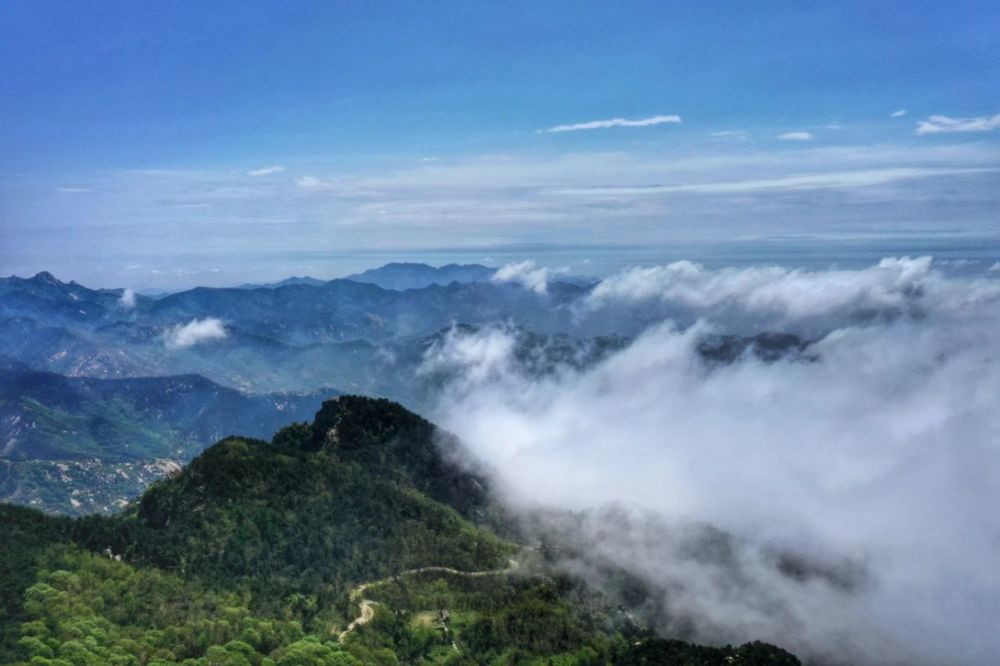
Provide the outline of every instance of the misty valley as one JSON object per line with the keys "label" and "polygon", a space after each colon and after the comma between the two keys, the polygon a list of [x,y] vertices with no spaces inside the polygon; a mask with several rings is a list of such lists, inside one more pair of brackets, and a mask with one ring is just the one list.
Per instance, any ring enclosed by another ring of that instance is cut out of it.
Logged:
{"label": "misty valley", "polygon": [[[1000,458],[972,444],[995,435],[1000,277],[996,268],[958,274],[934,259],[899,257],[864,268],[807,271],[769,266],[710,269],[686,260],[589,279],[523,262],[504,266],[391,264],[333,281],[310,278],[148,295],[127,289],[94,289],[44,273],[0,279],[0,662],[41,664],[788,664],[902,663],[931,649],[918,631],[925,608],[902,603],[952,584],[955,569],[989,561],[993,547],[968,548],[958,561],[947,543],[977,543],[970,534],[997,491],[989,476]],[[942,464],[957,439],[971,443],[953,466],[977,465],[981,471],[958,482]],[[984,501],[959,525],[946,518],[972,496]]]}

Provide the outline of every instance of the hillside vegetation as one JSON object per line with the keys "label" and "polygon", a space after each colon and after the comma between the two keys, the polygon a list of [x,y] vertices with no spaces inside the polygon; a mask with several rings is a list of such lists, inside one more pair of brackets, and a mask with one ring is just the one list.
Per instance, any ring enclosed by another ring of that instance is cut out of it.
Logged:
{"label": "hillside vegetation", "polygon": [[[502,539],[487,527],[500,521],[484,479],[450,464],[447,452],[455,443],[425,420],[388,401],[344,397],[326,402],[311,424],[297,423],[280,430],[271,441],[229,436],[204,452],[179,473],[156,483],[122,514],[71,519],[47,516],[21,507],[0,504],[0,627],[0,663],[63,666],[81,664],[330,664],[467,663],[794,664],[799,662],[780,649],[755,643],[739,648],[709,648],[660,639],[581,583],[549,570],[533,550]],[[354,619],[367,613],[366,621],[344,633]]]}

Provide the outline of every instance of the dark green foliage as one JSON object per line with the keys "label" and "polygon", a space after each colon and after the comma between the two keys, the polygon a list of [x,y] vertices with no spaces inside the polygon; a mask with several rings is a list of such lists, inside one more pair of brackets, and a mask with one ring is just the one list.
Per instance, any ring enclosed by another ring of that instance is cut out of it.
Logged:
{"label": "dark green foliage", "polygon": [[25,619],[21,603],[24,592],[35,580],[35,561],[46,548],[65,539],[70,527],[70,520],[48,517],[35,510],[0,503],[0,658],[5,647],[13,643],[18,636],[20,622]]}
{"label": "dark green foliage", "polygon": [[313,428],[307,423],[294,423],[283,428],[276,433],[272,439],[272,445],[280,451],[290,453],[310,449],[313,438]]}
{"label": "dark green foliage", "polygon": [[484,509],[489,500],[485,479],[463,470],[447,458],[456,453],[457,444],[452,436],[440,432],[429,422],[390,400],[341,397],[325,402],[313,423],[313,447],[321,447],[342,460],[356,462],[379,475],[413,487],[434,499],[454,507],[467,517]]}
{"label": "dark green foliage", "polygon": [[664,664],[676,664],[686,666],[800,666],[800,661],[788,652],[774,646],[759,642],[748,643],[736,648],[728,646],[722,648],[701,646],[676,640],[666,640],[658,638],[647,638],[634,645],[616,661],[624,666],[658,666]]}
{"label": "dark green foliage", "polygon": [[88,518],[77,524],[77,541],[97,551],[108,547],[132,561],[211,578],[237,581],[254,589],[256,605],[277,607],[288,594],[301,594],[316,599],[307,617],[335,604],[351,582],[383,577],[404,569],[430,564],[473,570],[503,566],[511,549],[490,533],[474,528],[451,506],[434,500],[435,493],[447,500],[450,485],[481,488],[479,494],[464,497],[458,507],[468,513],[486,501],[483,489],[444,459],[434,442],[435,430],[429,423],[389,402],[357,398],[344,398],[326,403],[309,431],[297,424],[278,432],[273,442],[231,437],[208,449],[177,476],[154,484],[131,511],[112,519]]}
{"label": "dark green foliage", "polygon": [[23,622],[17,648],[23,658],[58,656],[77,664],[178,662],[195,658],[197,664],[263,664],[265,656],[283,646],[293,644],[304,637],[299,621],[256,617],[247,607],[247,597],[236,593],[212,590],[203,585],[149,568],[136,568],[107,556],[86,553],[72,547],[53,547],[40,556],[38,581],[24,592],[24,613],[28,621]]}

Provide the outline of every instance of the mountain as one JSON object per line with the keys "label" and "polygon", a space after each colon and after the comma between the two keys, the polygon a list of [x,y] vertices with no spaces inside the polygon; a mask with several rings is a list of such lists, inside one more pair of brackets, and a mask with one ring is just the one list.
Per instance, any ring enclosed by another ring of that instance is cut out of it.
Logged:
{"label": "mountain", "polygon": [[0,302],[4,318],[23,317],[45,320],[49,322],[79,323],[94,323],[107,318],[110,313],[124,310],[121,300],[124,290],[93,290],[73,282],[63,283],[48,272],[43,271],[30,278],[22,278],[15,276],[0,279]]}
{"label": "mountain", "polygon": [[571,326],[572,314],[566,307],[584,291],[572,285],[553,289],[551,294],[540,294],[514,284],[466,283],[433,284],[404,292],[349,280],[333,280],[320,285],[302,284],[254,288],[196,288],[155,298],[136,296],[132,305],[122,301],[124,290],[91,290],[74,283],[63,283],[46,273],[27,279],[14,277],[0,279],[0,319],[34,323],[39,328],[66,328],[79,337],[125,334],[130,327],[161,337],[169,328],[186,324],[197,318],[215,318],[243,333],[292,345],[383,339],[404,336],[428,335],[455,322],[475,324],[513,319],[542,332],[562,332]]}
{"label": "mountain", "polygon": [[311,424],[295,424],[280,430],[270,442],[232,436],[207,449],[179,473],[157,483],[120,515],[66,519],[6,504],[0,509],[0,662],[14,664],[274,664],[568,664],[799,664],[791,654],[761,643],[715,649],[657,637],[613,599],[551,568],[531,549],[501,538],[488,526],[502,523],[503,512],[494,506],[485,477],[454,464],[457,442],[423,419],[388,401],[342,396],[324,404]]}
{"label": "mountain", "polygon": [[389,263],[377,268],[348,276],[343,279],[364,283],[373,284],[385,289],[398,290],[419,289],[432,285],[447,285],[453,282],[463,283],[488,282],[497,270],[477,264],[452,264],[436,267],[420,263]]}
{"label": "mountain", "polygon": [[322,286],[326,281],[306,276],[293,276],[274,283],[247,283],[240,285],[234,288],[241,289],[275,288],[292,285]]}
{"label": "mountain", "polygon": [[752,336],[721,335],[715,334],[709,335],[699,343],[698,350],[703,359],[710,363],[725,364],[733,363],[742,356],[749,354],[764,362],[772,362],[784,358],[809,359],[805,352],[810,342],[794,334],[765,332]]}
{"label": "mountain", "polygon": [[155,478],[185,462],[223,435],[241,431],[252,436],[268,436],[290,420],[307,418],[331,391],[321,393],[248,395],[194,375],[109,380],[74,377],[36,371],[16,361],[0,359],[0,499],[65,513],[108,511],[140,493]]}
{"label": "mountain", "polygon": [[[250,289],[194,289],[157,298],[137,297],[132,308],[123,304],[121,290],[93,290],[39,276],[30,279],[10,278],[0,280],[0,353],[41,369],[66,375],[111,378],[196,374],[243,391],[312,390],[331,385],[358,391],[405,397],[405,392],[384,391],[385,382],[370,382],[365,366],[384,344],[396,347],[433,335],[457,323],[480,326],[504,321],[544,335],[565,335],[577,325],[573,306],[582,288],[561,283],[543,295],[516,285],[487,283],[452,283],[399,292],[348,280],[335,280],[319,286],[299,285]],[[188,327],[202,325],[207,319],[218,333],[208,339],[189,336],[181,343],[174,343]],[[588,337],[585,330],[573,333],[577,337]]]}

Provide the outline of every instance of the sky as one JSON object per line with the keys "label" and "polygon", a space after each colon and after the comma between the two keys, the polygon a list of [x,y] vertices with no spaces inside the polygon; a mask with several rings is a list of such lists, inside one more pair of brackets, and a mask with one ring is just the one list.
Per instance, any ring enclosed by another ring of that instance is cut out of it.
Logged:
{"label": "sky", "polygon": [[96,286],[175,287],[274,278],[305,272],[331,278],[391,258],[537,259],[572,246],[574,270],[595,253],[620,248],[618,264],[628,263],[631,249],[663,248],[656,260],[681,258],[682,248],[783,238],[814,239],[819,243],[951,238],[995,248],[1000,206],[1000,6],[993,2],[701,2],[508,2],[66,3],[14,0],[0,8],[0,273],[29,274],[43,269]]}

